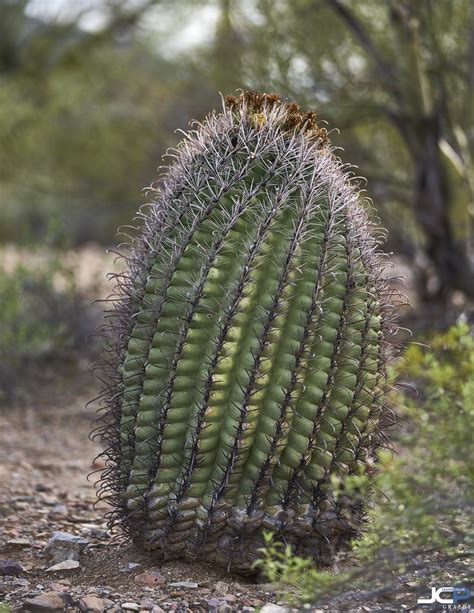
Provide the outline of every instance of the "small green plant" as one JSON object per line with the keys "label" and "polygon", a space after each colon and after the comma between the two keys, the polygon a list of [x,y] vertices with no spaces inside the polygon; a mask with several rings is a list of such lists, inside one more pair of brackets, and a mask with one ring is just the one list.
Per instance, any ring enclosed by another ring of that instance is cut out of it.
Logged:
{"label": "small green plant", "polygon": [[128,258],[129,270],[119,282],[105,373],[109,383],[102,397],[106,422],[99,431],[110,446],[102,491],[116,507],[111,522],[118,521],[137,543],[166,557],[201,558],[248,572],[262,541],[261,529],[273,529],[299,550],[327,560],[361,527],[363,503],[334,493],[333,483],[371,467],[375,449],[384,443],[387,341],[392,331],[393,303],[383,275],[383,258],[359,195],[311,112],[302,113],[297,105],[281,101],[278,96],[249,92],[227,99],[222,114],[213,113],[181,142],[167,175],[152,192],[155,199],[142,215],[142,224]]}
{"label": "small green plant", "polygon": [[275,539],[275,535],[270,532],[263,532],[263,539],[264,546],[259,551],[261,557],[253,563],[253,568],[261,572],[269,582],[279,586],[282,597],[290,604],[310,603],[314,598],[315,592],[325,593],[329,589],[334,589],[335,577],[332,572],[317,569],[313,558],[305,558],[298,556],[293,553],[291,545],[286,545]]}
{"label": "small green plant", "polygon": [[[396,436],[397,454],[379,453],[383,469],[370,484],[364,476],[352,480],[352,492],[363,496],[369,486],[375,490],[371,512],[372,520],[362,538],[355,541],[353,555],[334,573],[321,572],[309,561],[294,556],[286,549],[278,548],[269,537],[257,567],[273,581],[280,581],[288,593],[287,599],[294,601],[296,590],[300,602],[322,604],[335,601],[342,593],[371,592],[378,589],[395,591],[408,581],[416,592],[437,581],[459,584],[466,580],[468,562],[474,551],[474,537],[471,514],[474,497],[474,469],[471,456],[474,415],[474,330],[462,320],[446,332],[429,339],[430,349],[413,344],[407,350],[395,373],[400,381],[409,382],[418,393],[406,392],[399,397],[400,431]],[[301,578],[300,568],[305,568],[305,577]]]}

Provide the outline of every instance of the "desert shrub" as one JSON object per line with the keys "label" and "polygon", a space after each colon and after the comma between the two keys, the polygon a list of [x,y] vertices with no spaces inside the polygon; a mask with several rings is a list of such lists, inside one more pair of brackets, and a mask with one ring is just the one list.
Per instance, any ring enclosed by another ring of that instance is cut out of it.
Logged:
{"label": "desert shrub", "polygon": [[62,264],[60,256],[31,254],[29,261],[18,261],[9,266],[3,265],[0,269],[0,352],[2,356],[0,367],[0,402],[19,399],[28,385],[28,380],[38,371],[57,360],[67,363],[76,359],[80,350],[84,350],[87,333],[93,329],[93,324],[88,299],[78,290],[74,276],[73,270]]}
{"label": "desert shrub", "polygon": [[272,541],[271,535],[267,535],[267,546],[258,565],[269,580],[280,582],[288,600],[301,603],[329,604],[332,608],[346,599],[364,600],[390,592],[395,598],[399,592],[413,592],[411,602],[416,604],[416,594],[429,594],[428,586],[438,584],[459,585],[466,581],[468,557],[474,546],[470,515],[474,498],[473,485],[474,468],[471,461],[472,427],[474,412],[474,330],[463,320],[446,332],[429,339],[429,349],[417,344],[410,345],[392,375],[401,383],[410,384],[397,398],[399,425],[393,436],[397,452],[391,455],[385,452],[380,455],[381,469],[371,484],[365,476],[355,476],[349,486],[357,496],[371,494],[370,522],[363,537],[355,543],[349,559],[339,561],[339,567],[330,570],[318,569],[309,561],[293,556],[290,549]]}

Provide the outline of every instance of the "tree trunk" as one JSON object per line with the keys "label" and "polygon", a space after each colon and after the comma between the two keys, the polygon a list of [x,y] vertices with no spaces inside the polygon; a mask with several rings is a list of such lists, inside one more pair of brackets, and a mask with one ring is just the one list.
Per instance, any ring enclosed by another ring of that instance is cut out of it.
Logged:
{"label": "tree trunk", "polygon": [[[444,171],[439,146],[439,116],[435,116],[422,118],[418,128],[418,133],[420,148],[414,160],[416,166],[415,205],[415,216],[425,235],[425,249],[439,282],[439,288],[435,293],[435,297],[447,299],[454,290],[459,290],[474,299],[474,265],[468,254],[465,242],[455,238],[449,216],[449,189],[448,180]],[[423,288],[425,298],[434,297],[427,287]]]}

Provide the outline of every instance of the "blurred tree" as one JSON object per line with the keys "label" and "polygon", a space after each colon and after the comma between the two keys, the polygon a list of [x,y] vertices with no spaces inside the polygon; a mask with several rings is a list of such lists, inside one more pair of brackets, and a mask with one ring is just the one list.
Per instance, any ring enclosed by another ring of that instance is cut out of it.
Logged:
{"label": "blurred tree", "polygon": [[28,15],[26,0],[0,3],[0,190],[1,208],[0,239],[24,242],[49,240],[74,243],[90,240],[112,241],[117,225],[128,222],[141,201],[140,186],[149,184],[156,176],[156,167],[161,154],[174,139],[163,126],[172,110],[174,70],[170,63],[159,56],[147,41],[136,36],[136,25],[147,3],[135,4],[135,11],[125,10],[125,2],[103,2],[101,6],[108,17],[98,31],[88,32],[78,26],[78,15],[71,15],[72,21],[53,20],[43,21]]}
{"label": "blurred tree", "polygon": [[[342,139],[333,131],[334,144],[344,144],[348,160],[356,163],[367,180],[384,224],[389,228],[389,247],[407,256],[418,273],[423,297],[448,297],[455,289],[474,296],[472,228],[474,180],[473,176],[474,0],[447,2],[428,0],[194,0],[100,0],[63,3],[67,10],[61,19],[32,17],[31,0],[5,0],[0,6],[0,164],[1,240],[16,234],[41,239],[53,225],[75,242],[87,240],[111,241],[115,224],[128,220],[140,199],[138,188],[154,179],[157,161],[166,148],[177,141],[172,131],[218,104],[217,92],[228,93],[242,86],[277,92],[317,109],[322,117],[343,131]],[[83,29],[85,19],[95,15],[95,28]],[[190,23],[199,41],[185,40]]]}
{"label": "blurred tree", "polygon": [[[474,97],[474,3],[470,0],[451,2],[396,0],[366,0],[362,2],[353,0],[256,0],[257,16],[252,26],[252,44],[244,64],[253,67],[252,76],[255,83],[264,83],[316,106],[323,116],[344,130],[344,144],[369,180],[374,193],[398,210],[395,215],[382,206],[384,221],[395,222],[397,247],[413,258],[421,243],[424,256],[418,263],[428,263],[436,278],[436,284],[429,282],[426,267],[421,265],[424,294],[444,296],[457,289],[474,298],[474,270],[472,257],[473,177],[474,132],[473,127]],[[399,216],[400,206],[408,210]],[[414,227],[407,227],[407,219]]]}

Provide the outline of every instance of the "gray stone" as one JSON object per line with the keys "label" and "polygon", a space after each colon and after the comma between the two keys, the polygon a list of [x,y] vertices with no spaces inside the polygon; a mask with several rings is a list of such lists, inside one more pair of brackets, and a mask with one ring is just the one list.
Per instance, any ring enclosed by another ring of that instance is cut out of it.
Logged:
{"label": "gray stone", "polygon": [[0,575],[7,576],[16,576],[24,572],[24,570],[20,562],[16,560],[12,559],[7,559],[3,560],[0,560]]}
{"label": "gray stone", "polygon": [[49,517],[52,519],[61,519],[67,517],[69,512],[67,506],[63,504],[55,504],[49,513]]}
{"label": "gray stone", "polygon": [[135,611],[140,611],[140,605],[136,603],[130,602],[125,602],[127,603],[122,603],[122,609],[126,610]]}
{"label": "gray stone", "polygon": [[7,541],[7,545],[11,547],[18,548],[26,548],[31,547],[32,544],[30,539],[22,538],[15,538],[17,539],[12,539]]}
{"label": "gray stone", "polygon": [[93,527],[89,529],[89,533],[92,537],[100,539],[105,539],[109,538],[109,536],[106,530],[95,527]]}
{"label": "gray stone", "polygon": [[130,572],[137,569],[141,567],[141,565],[140,563],[128,562],[128,563],[124,565],[120,568],[120,572]]}
{"label": "gray stone", "polygon": [[179,582],[175,582],[169,583],[169,587],[178,588],[193,589],[197,589],[199,586],[199,584],[195,582],[187,581],[177,581]]}
{"label": "gray stone", "polygon": [[46,572],[58,572],[74,570],[78,569],[80,566],[80,562],[76,560],[68,559],[70,560],[65,560],[54,565],[46,569]]}
{"label": "gray stone", "polygon": [[261,613],[288,613],[291,611],[287,608],[276,604],[270,603],[266,603],[260,610]]}
{"label": "gray stone", "polygon": [[47,544],[45,549],[45,553],[48,557],[52,558],[54,562],[61,562],[67,560],[79,560],[82,553],[89,544],[89,541],[81,537],[63,532],[55,532]]}

